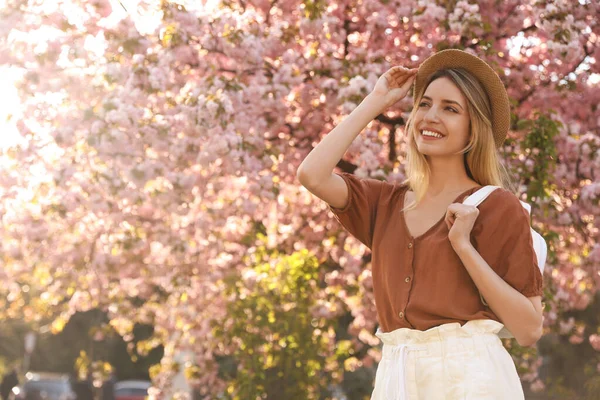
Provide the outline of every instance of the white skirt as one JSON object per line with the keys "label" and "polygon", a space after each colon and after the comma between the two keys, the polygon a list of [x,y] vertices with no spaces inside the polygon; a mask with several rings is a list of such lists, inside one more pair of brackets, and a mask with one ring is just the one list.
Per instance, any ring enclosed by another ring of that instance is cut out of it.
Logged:
{"label": "white skirt", "polygon": [[384,334],[378,329],[376,335],[383,341],[382,358],[378,366],[371,400],[524,400],[524,394],[514,362],[498,336],[503,324],[493,320],[471,320],[462,326],[458,323],[445,324],[424,331],[402,328]]}

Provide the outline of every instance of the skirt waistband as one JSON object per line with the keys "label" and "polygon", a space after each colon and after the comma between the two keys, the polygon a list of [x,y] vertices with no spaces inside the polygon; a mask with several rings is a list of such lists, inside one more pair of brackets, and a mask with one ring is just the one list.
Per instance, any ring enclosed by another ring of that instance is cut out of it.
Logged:
{"label": "skirt waistband", "polygon": [[425,331],[421,331],[408,328],[400,328],[390,332],[383,332],[378,328],[376,334],[384,344],[391,345],[424,344],[430,342],[441,341],[448,338],[466,338],[481,335],[493,335],[497,336],[504,326],[501,322],[488,319],[474,320],[469,321],[463,325],[457,322],[445,324],[431,328]]}

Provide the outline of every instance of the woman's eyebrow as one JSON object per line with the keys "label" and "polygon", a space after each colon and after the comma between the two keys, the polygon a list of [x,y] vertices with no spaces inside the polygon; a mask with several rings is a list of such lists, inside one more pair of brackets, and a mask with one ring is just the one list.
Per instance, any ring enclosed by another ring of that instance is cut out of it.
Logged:
{"label": "woman's eyebrow", "polygon": [[[442,99],[441,101],[444,103],[456,104],[457,105],[462,109],[464,110],[464,109],[461,104],[455,101],[447,99]],[[430,101],[432,101],[432,99],[431,98],[427,96],[423,96],[422,99],[426,99]]]}

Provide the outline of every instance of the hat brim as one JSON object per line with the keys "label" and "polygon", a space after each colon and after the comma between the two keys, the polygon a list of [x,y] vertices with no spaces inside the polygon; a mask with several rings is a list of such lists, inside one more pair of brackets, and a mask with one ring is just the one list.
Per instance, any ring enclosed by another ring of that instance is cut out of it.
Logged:
{"label": "hat brim", "polygon": [[439,70],[450,68],[460,68],[466,70],[476,77],[485,89],[491,104],[492,112],[492,130],[496,147],[500,147],[505,140],[510,124],[510,104],[505,86],[498,75],[489,65],[479,58],[464,51],[456,49],[447,49],[436,53],[425,60],[419,67],[414,84],[413,99],[416,107],[417,100],[425,90],[425,86],[433,74]]}

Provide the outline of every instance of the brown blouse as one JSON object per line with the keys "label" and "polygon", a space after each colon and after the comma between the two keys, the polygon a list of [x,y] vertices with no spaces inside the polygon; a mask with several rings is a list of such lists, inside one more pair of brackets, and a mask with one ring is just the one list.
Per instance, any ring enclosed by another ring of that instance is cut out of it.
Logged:
{"label": "brown blouse", "polygon": [[[404,204],[404,196],[409,188],[406,184],[399,185],[368,178],[360,178],[348,173],[338,173],[345,181],[348,187],[348,204],[342,209],[328,206],[343,227],[371,250],[374,297],[381,331],[386,332],[405,327],[422,331],[445,323],[458,322],[463,324],[470,320],[491,319],[501,322],[491,309],[482,303],[476,286],[452,247],[448,238],[449,231],[443,217],[425,233],[415,238],[410,235],[401,211]],[[498,275],[526,297],[542,295],[543,278],[539,270],[531,236],[529,215],[512,192],[505,189],[497,189],[478,207],[480,211],[471,233],[471,241],[482,257]],[[479,188],[472,188],[457,197],[455,203],[461,202]]]}

